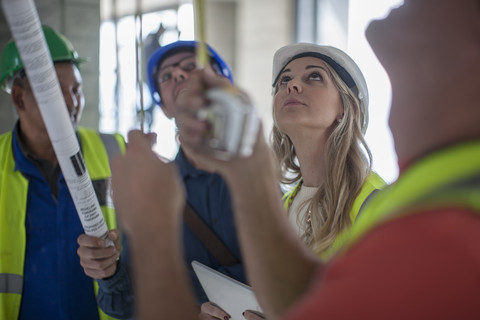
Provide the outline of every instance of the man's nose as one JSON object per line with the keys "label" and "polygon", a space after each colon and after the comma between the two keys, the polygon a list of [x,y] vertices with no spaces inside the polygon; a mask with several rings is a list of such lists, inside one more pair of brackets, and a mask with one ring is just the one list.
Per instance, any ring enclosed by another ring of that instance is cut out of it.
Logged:
{"label": "man's nose", "polygon": [[179,66],[175,66],[173,72],[172,70],[172,75],[175,82],[184,81],[182,80],[188,79],[188,72],[184,70]]}

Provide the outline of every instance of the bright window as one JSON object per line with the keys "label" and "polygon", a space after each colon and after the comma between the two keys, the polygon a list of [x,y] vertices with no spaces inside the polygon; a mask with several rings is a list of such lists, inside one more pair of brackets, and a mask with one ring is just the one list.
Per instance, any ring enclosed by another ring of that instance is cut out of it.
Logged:
{"label": "bright window", "polygon": [[370,119],[366,139],[372,152],[374,160],[374,169],[385,179],[389,182],[393,182],[398,175],[397,161],[393,146],[393,142],[390,131],[388,127],[388,117],[391,99],[391,89],[389,80],[387,75],[371,49],[365,37],[365,30],[371,20],[384,17],[394,7],[396,7],[403,3],[403,0],[350,0],[349,11],[348,46],[348,50],[352,57],[358,64],[362,70],[366,79],[369,88],[370,104],[369,102]]}
{"label": "bright window", "polygon": [[[126,136],[129,130],[135,128],[140,129],[140,107],[139,90],[137,90],[136,69],[136,48],[135,41],[136,29],[135,16],[127,16],[118,20],[117,27],[117,45],[115,41],[115,26],[113,21],[105,21],[101,24],[100,37],[100,130],[104,132],[118,132]],[[157,31],[161,23],[165,30],[159,40],[159,45],[164,45],[179,40],[193,40],[193,10],[191,4],[185,4],[177,8],[142,15],[142,35],[144,41],[149,34]],[[159,107],[153,105],[147,82],[143,88],[144,109],[152,111],[145,114],[145,129],[157,133],[157,144],[154,149],[162,156],[173,159],[178,149],[175,137],[175,126],[172,120],[167,119]],[[116,46],[118,46],[118,56],[116,52]],[[143,56],[144,62],[146,66],[146,60]]]}

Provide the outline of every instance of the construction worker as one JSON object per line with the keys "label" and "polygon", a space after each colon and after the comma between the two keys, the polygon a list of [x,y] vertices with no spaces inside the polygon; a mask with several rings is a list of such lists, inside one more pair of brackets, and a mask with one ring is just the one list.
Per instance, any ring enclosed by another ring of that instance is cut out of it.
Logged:
{"label": "construction worker", "polygon": [[[389,75],[392,85],[392,102],[389,123],[393,136],[400,169],[399,180],[375,195],[365,207],[361,217],[352,227],[340,253],[326,264],[315,257],[295,237],[274,190],[276,170],[266,165],[270,155],[265,141],[260,134],[252,157],[224,162],[204,157],[200,160],[215,164],[225,177],[231,191],[238,230],[249,278],[264,314],[271,319],[476,319],[480,318],[480,144],[480,94],[478,76],[480,72],[480,13],[479,0],[405,0],[403,5],[393,10],[385,19],[372,22],[367,29],[366,35],[374,51]],[[159,161],[149,147],[148,141],[139,131],[129,133],[130,149],[126,156],[117,158],[113,165],[114,201],[121,208],[122,220],[130,237],[135,257],[139,315],[143,319],[154,319],[159,315],[171,319],[196,319],[196,315],[180,258],[178,229],[184,196],[174,168]],[[199,120],[191,123],[188,130],[180,133],[181,144],[194,148],[207,129]],[[193,109],[205,106],[204,87],[196,86],[181,98],[184,103]],[[160,284],[150,278],[155,269],[169,274]],[[208,87],[223,85],[203,74],[204,84]],[[151,246],[162,252],[154,257],[145,254],[143,249]],[[145,190],[156,190],[155,194],[145,197]],[[245,311],[244,318],[251,319],[251,313]],[[152,208],[164,208],[161,214]]]}
{"label": "construction worker", "polygon": [[[187,202],[193,210],[217,236],[234,258],[232,263],[223,262],[211,252],[210,248],[192,231],[192,226],[184,224],[183,235],[185,261],[188,267],[195,290],[198,302],[204,302],[208,301],[190,265],[192,261],[196,260],[241,282],[247,282],[241,262],[241,256],[235,231],[229,191],[222,177],[213,168],[200,164],[187,148],[180,146],[175,162],[183,179],[187,194]],[[177,41],[156,50],[149,59],[147,67],[149,86],[153,101],[157,103],[168,118],[175,118],[178,111],[176,107],[176,101],[178,94],[186,85],[192,71],[197,70],[195,51],[198,44],[194,41]],[[230,69],[224,60],[208,45],[208,52],[210,60],[210,66],[218,77],[227,82],[233,82],[233,76]]]}
{"label": "construction worker", "polygon": [[[208,300],[191,266],[193,260],[198,261],[245,284],[246,279],[241,259],[241,255],[235,230],[229,192],[226,184],[222,177],[212,168],[198,162],[195,156],[186,148],[181,145],[174,162],[178,168],[184,184],[187,196],[186,203],[193,209],[187,214],[196,216],[192,226],[191,221],[183,223],[183,247],[184,263],[188,270],[195,293],[196,300],[199,305]],[[197,43],[193,41],[178,41],[156,49],[150,58],[147,65],[147,73],[150,91],[154,102],[161,107],[166,116],[171,119],[175,119],[178,111],[176,107],[176,100],[179,93],[185,87],[189,78],[197,69],[195,54]],[[122,275],[116,275],[111,279],[102,282],[99,295],[107,294],[109,299],[101,302],[100,306],[107,314],[122,317],[131,316],[133,311],[132,297],[125,288],[131,288],[130,278],[122,271]],[[212,73],[220,81],[229,83],[233,81],[231,70],[221,57],[208,45],[208,51]],[[222,243],[223,247],[229,254],[217,254],[216,249],[218,243]],[[210,229],[209,234],[196,231],[201,227]],[[207,241],[213,236],[217,238],[216,244]],[[128,268],[121,261],[119,265],[123,271]]]}
{"label": "construction worker", "polygon": [[[99,311],[96,301],[95,291],[96,283],[84,273],[77,251],[77,238],[84,233],[81,223],[49,137],[17,48],[12,40],[4,48],[1,56],[0,87],[9,93],[19,118],[12,131],[0,135],[0,320],[21,319],[113,319]],[[109,229],[116,229],[116,218],[110,199],[110,172],[109,157],[125,151],[124,139],[118,134],[108,135],[78,126],[84,106],[84,97],[82,89],[82,78],[78,68],[84,59],[80,58],[69,40],[48,26],[42,26],[43,30],[72,124],[75,129],[87,168]],[[103,244],[101,259],[94,255],[97,263],[114,266],[120,254],[120,240],[118,231],[114,230],[109,233],[109,238],[114,241],[114,246],[106,247],[104,240],[95,239]],[[90,264],[88,256],[83,263]]]}

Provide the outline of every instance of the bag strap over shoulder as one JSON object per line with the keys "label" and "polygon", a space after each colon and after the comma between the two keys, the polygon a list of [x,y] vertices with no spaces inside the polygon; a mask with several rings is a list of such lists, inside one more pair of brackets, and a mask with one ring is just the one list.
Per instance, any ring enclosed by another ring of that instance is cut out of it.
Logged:
{"label": "bag strap over shoulder", "polygon": [[218,236],[211,229],[205,222],[194,210],[188,203],[185,203],[184,215],[183,217],[184,221],[188,227],[207,248],[212,255],[219,261],[221,265],[226,266],[234,265],[239,263],[238,259],[233,255]]}

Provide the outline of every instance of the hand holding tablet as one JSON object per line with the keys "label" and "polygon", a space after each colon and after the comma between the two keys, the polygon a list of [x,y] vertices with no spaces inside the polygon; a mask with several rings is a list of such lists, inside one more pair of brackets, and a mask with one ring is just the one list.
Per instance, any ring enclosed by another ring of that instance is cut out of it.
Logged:
{"label": "hand holding tablet", "polygon": [[261,309],[251,288],[248,286],[217,271],[196,261],[192,261],[192,266],[209,300],[219,306],[230,315],[232,320],[244,320],[242,313],[247,310],[259,312],[262,313]]}

